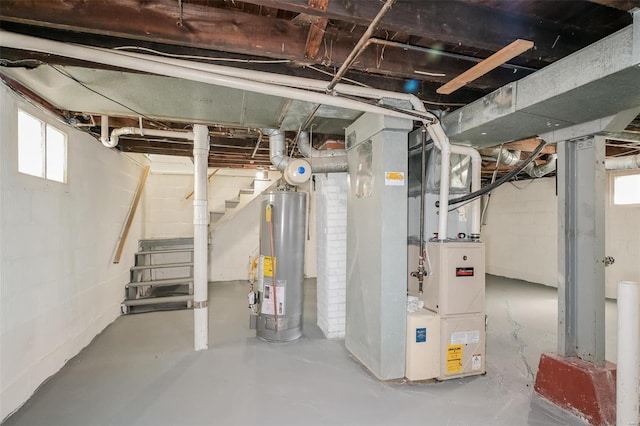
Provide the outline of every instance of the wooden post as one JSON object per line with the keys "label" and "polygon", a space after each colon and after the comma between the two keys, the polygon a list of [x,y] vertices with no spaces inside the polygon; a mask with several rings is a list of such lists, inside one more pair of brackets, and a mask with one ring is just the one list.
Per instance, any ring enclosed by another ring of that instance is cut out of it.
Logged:
{"label": "wooden post", "polygon": [[119,263],[127,236],[133,221],[133,218],[137,209],[148,175],[150,171],[150,166],[146,166],[144,169],[133,200],[124,227],[120,236],[114,258],[113,263],[117,264]]}

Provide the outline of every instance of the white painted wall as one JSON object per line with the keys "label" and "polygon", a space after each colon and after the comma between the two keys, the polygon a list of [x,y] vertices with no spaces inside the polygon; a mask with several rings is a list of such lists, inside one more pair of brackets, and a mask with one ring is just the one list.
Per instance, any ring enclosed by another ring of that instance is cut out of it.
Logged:
{"label": "white painted wall", "polygon": [[606,289],[607,297],[616,297],[617,285],[620,281],[634,281],[640,283],[640,205],[625,206],[613,205],[613,180],[614,176],[631,173],[627,172],[608,172],[609,188],[607,200],[606,221],[606,235],[605,254],[614,258],[616,263],[606,268]]}
{"label": "white painted wall", "polygon": [[[145,238],[191,237],[193,233],[193,199],[184,199],[193,189],[193,174],[185,174],[186,170],[184,163],[179,167],[169,165],[161,158],[156,167],[152,157],[152,170],[148,180],[143,201],[143,210],[146,218],[143,234]],[[246,204],[242,203],[233,214],[220,220],[223,225],[214,227],[210,241],[209,281],[247,280],[249,276],[249,263],[251,258],[258,253],[259,240],[260,196]],[[232,169],[220,169],[210,180],[208,206],[210,212],[233,212],[234,209],[225,209],[225,201],[237,198],[241,188],[250,188],[255,176],[255,170]],[[312,202],[309,206],[309,230],[306,236],[305,277],[316,277],[315,207]],[[280,172],[272,171],[268,173],[272,182],[255,183],[256,188],[266,186],[280,178]],[[309,185],[302,186],[301,191],[309,191]],[[241,197],[251,197],[249,194]]]}
{"label": "white painted wall", "polygon": [[347,173],[342,173],[316,174],[316,189],[315,193],[317,241],[317,323],[327,338],[341,338],[345,336],[346,322],[346,265],[347,237]]}
{"label": "white painted wall", "polygon": [[[557,258],[558,253],[557,222],[557,200],[555,186],[555,178],[545,178],[515,183],[517,187],[511,184],[504,184],[492,193],[485,224],[482,229],[482,238],[486,245],[487,271],[488,273],[557,287]],[[622,280],[640,281],[640,206],[613,206],[610,200],[611,188],[607,195],[605,239],[606,249],[605,254],[615,258],[615,263],[605,269],[606,293],[607,298],[616,298],[616,284]],[[608,179],[612,179],[613,173],[608,173]]]}
{"label": "white painted wall", "polygon": [[[0,167],[1,173],[0,196],[0,278],[0,419],[4,419],[26,401],[40,384],[56,372],[120,314],[120,304],[124,296],[124,287],[129,279],[129,271],[141,232],[142,214],[138,212],[130,232],[120,264],[112,264],[114,250],[138,183],[142,168],[127,156],[106,148],[85,133],[59,123],[20,99],[2,85],[0,89]],[[68,136],[68,184],[52,182],[17,172],[17,111],[18,107],[66,132]]]}

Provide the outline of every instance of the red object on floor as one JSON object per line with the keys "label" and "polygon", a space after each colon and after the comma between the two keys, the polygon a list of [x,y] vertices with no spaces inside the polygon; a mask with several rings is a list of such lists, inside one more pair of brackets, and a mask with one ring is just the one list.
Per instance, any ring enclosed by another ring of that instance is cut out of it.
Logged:
{"label": "red object on floor", "polygon": [[536,393],[560,407],[569,410],[582,417],[592,425],[616,425],[616,365],[607,361],[603,368],[597,368],[592,364],[575,357],[562,357],[556,354],[541,354],[535,385]]}

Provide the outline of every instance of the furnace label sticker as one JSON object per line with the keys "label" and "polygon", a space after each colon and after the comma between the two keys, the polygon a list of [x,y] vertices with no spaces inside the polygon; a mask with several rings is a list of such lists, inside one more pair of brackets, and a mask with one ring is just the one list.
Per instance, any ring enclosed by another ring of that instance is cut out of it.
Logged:
{"label": "furnace label sticker", "polygon": [[266,256],[264,256],[263,263],[263,276],[268,277],[274,277],[273,272],[275,269],[277,264],[276,260],[278,260],[274,257]]}
{"label": "furnace label sticker", "polygon": [[447,349],[446,360],[446,374],[456,374],[462,372],[462,346],[464,345],[458,344],[448,345]]}
{"label": "furnace label sticker", "polygon": [[405,182],[405,176],[404,172],[397,172],[389,171],[385,173],[385,185],[390,186],[404,186]]}
{"label": "furnace label sticker", "polygon": [[[269,284],[265,284],[264,289],[263,298],[261,306],[261,314],[274,315],[274,309],[273,290],[272,292],[273,286]],[[278,309],[277,316],[285,315],[286,298],[285,293],[284,281],[278,281],[276,288],[276,302]]]}
{"label": "furnace label sticker", "polygon": [[472,370],[479,370],[481,369],[482,361],[482,355],[480,354],[476,354],[472,355]]}
{"label": "furnace label sticker", "polygon": [[427,340],[427,329],[425,328],[416,328],[416,343],[420,343],[428,341]]}
{"label": "furnace label sticker", "polygon": [[475,344],[480,342],[480,331],[466,331],[464,332],[456,332],[451,334],[451,345],[460,344]]}

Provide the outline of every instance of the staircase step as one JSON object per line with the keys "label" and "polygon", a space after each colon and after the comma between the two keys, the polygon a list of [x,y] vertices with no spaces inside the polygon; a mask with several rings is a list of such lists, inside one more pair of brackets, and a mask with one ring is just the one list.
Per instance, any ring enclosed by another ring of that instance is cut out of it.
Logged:
{"label": "staircase step", "polygon": [[244,189],[240,189],[240,194],[243,194],[248,195],[246,194],[252,195],[256,192],[255,191],[253,188],[242,188]]}
{"label": "staircase step", "polygon": [[140,251],[134,254],[138,255],[142,255],[163,254],[173,253],[188,252],[193,252],[193,248],[178,248],[174,249],[168,249],[154,250]]}
{"label": "staircase step", "polygon": [[188,302],[193,301],[193,295],[182,295],[180,296],[154,297],[138,299],[126,300],[122,302],[122,306],[137,306],[155,304],[167,303],[184,302]]}
{"label": "staircase step", "polygon": [[210,223],[214,223],[218,220],[223,216],[225,215],[225,212],[217,212],[211,211],[210,213],[209,211],[210,217]]}
{"label": "staircase step", "polygon": [[180,237],[178,238],[169,238],[147,239],[143,239],[139,241],[139,247],[140,251],[149,251],[155,248],[162,249],[167,249],[177,247],[181,248],[185,248],[193,245],[193,237]]}
{"label": "staircase step", "polygon": [[126,285],[126,288],[143,286],[147,286],[147,285],[159,287],[160,286],[167,286],[185,284],[183,285],[193,284],[193,278],[189,277],[187,278],[180,278],[166,279],[154,280],[138,282],[131,282]]}
{"label": "staircase step", "polygon": [[183,267],[188,267],[193,266],[194,262],[183,262],[179,263],[168,263],[164,264],[146,265],[140,265],[134,266],[130,268],[132,271],[148,269],[170,268]]}
{"label": "staircase step", "polygon": [[225,200],[225,208],[233,208],[237,207],[240,202],[239,198],[238,200]]}

